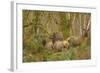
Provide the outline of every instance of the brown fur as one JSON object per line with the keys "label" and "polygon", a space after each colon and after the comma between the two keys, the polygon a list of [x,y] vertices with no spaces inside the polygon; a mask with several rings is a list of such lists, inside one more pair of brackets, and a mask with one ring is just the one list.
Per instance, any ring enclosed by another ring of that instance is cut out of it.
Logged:
{"label": "brown fur", "polygon": [[50,41],[45,44],[45,48],[49,49],[53,49],[53,45],[52,41]]}

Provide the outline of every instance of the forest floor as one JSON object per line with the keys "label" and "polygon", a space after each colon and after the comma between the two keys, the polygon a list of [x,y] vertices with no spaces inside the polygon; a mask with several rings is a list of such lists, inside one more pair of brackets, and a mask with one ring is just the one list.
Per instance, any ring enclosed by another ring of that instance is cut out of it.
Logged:
{"label": "forest floor", "polygon": [[76,47],[71,47],[67,49],[64,49],[61,51],[50,50],[46,49],[39,52],[33,52],[33,50],[24,49],[23,54],[24,52],[23,58],[23,62],[37,62],[52,61],[57,61],[72,60],[81,60],[90,59],[91,57],[91,50],[89,46],[80,46]]}

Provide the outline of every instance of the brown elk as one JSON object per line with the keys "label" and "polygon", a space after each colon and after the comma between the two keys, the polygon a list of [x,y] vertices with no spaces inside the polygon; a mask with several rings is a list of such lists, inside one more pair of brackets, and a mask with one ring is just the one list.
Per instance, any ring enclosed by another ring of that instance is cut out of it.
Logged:
{"label": "brown elk", "polygon": [[53,45],[56,41],[60,40],[61,42],[63,40],[63,36],[62,33],[58,32],[55,32],[48,38],[52,39]]}
{"label": "brown elk", "polygon": [[59,40],[55,42],[53,46],[54,49],[58,51],[61,51],[66,48],[66,50],[69,46],[69,44],[67,40],[64,40],[62,41]]}
{"label": "brown elk", "polygon": [[69,44],[68,40],[64,40],[62,41],[63,43],[64,48],[69,48]]}
{"label": "brown elk", "polygon": [[53,49],[53,45],[52,41],[50,41],[46,43],[45,48],[52,50]]}
{"label": "brown elk", "polygon": [[43,39],[42,43],[44,47],[48,49],[52,49],[53,48],[53,44],[52,40],[51,40],[47,38],[46,38],[44,39]]}
{"label": "brown elk", "polygon": [[64,40],[64,38],[62,34],[63,33],[57,32],[55,33],[53,33],[52,38],[51,37],[53,44],[53,48],[59,51],[60,51],[65,48],[68,48],[69,44],[67,40]]}
{"label": "brown elk", "polygon": [[60,51],[64,48],[68,48],[69,46],[69,44],[67,40],[63,40],[63,38],[62,34],[58,33],[54,33],[52,34],[54,35],[50,36],[49,41],[45,40],[44,39],[43,43],[45,47],[45,48],[55,50]]}
{"label": "brown elk", "polygon": [[83,43],[83,42],[88,40],[90,37],[90,33],[89,35],[90,31],[90,19],[87,25],[87,26],[82,29],[82,35],[80,36],[71,36],[67,38],[68,42],[69,42],[70,46],[78,46]]}

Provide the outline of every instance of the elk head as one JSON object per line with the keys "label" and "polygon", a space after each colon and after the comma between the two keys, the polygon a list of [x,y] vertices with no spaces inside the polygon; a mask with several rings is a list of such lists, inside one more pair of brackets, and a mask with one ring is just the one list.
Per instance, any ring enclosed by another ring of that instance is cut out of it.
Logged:
{"label": "elk head", "polygon": [[90,27],[91,22],[89,18],[89,20],[87,26],[86,24],[84,28],[83,26],[82,32],[83,30],[82,34],[82,37],[89,37]]}
{"label": "elk head", "polygon": [[55,32],[50,36],[51,41],[52,39],[53,45],[56,41],[60,41],[58,40],[62,41],[63,39],[63,35],[61,33]]}

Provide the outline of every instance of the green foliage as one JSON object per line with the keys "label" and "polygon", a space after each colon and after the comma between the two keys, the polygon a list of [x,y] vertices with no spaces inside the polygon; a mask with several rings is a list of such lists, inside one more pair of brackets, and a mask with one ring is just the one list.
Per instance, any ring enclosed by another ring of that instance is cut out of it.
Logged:
{"label": "green foliage", "polygon": [[[69,34],[73,34],[70,31],[70,29],[72,29],[71,25],[71,21],[73,21],[69,18],[73,18],[73,13],[57,12],[40,11],[23,10],[23,62],[31,62],[48,61],[54,61],[71,60],[76,60],[85,59],[89,59],[91,58],[90,51],[90,40],[89,40],[86,42],[84,42],[80,45],[79,45],[76,47],[63,48],[63,50],[59,52],[54,50],[57,50],[53,48],[52,50],[48,48],[49,49],[45,48],[45,47],[42,43],[43,39],[49,38],[50,35],[52,35],[52,33],[57,32],[61,32],[65,40],[66,39],[71,35]],[[75,13],[78,15],[80,14]],[[58,17],[60,18],[57,18]]]}

